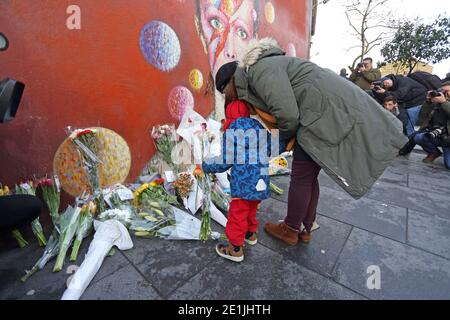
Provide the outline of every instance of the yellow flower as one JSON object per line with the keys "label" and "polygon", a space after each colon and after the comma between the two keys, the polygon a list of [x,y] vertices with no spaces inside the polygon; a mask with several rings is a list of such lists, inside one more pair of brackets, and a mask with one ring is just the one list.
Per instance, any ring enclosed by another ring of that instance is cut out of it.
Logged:
{"label": "yellow flower", "polygon": [[140,197],[141,193],[145,191],[145,190],[151,186],[151,184],[146,183],[142,185],[134,192],[134,197],[133,202],[135,207],[137,207],[139,204]]}

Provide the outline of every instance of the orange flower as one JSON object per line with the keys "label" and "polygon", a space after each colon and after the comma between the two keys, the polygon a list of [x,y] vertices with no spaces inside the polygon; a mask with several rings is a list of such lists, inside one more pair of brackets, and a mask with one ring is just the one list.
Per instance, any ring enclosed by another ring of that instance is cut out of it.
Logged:
{"label": "orange flower", "polygon": [[204,175],[203,171],[200,165],[198,164],[197,164],[195,169],[193,173],[194,177],[203,177]]}

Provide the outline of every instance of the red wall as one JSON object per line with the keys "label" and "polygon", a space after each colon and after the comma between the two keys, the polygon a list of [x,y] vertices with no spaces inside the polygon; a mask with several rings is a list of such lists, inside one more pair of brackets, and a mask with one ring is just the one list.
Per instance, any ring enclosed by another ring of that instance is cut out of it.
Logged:
{"label": "red wall", "polygon": [[[9,38],[10,46],[8,50],[0,53],[0,78],[9,77],[25,82],[26,87],[18,113],[12,122],[0,125],[0,182],[10,184],[32,176],[51,173],[54,153],[66,135],[63,128],[70,125],[78,127],[97,126],[109,128],[123,136],[130,146],[132,157],[132,168],[128,180],[133,182],[153,153],[154,148],[148,132],[152,125],[169,122],[177,123],[169,114],[167,107],[168,94],[174,86],[183,85],[189,88],[188,73],[193,67],[201,70],[206,80],[210,66],[194,26],[195,0],[43,0],[37,1],[13,0],[0,2],[0,30]],[[310,16],[305,7],[310,6],[310,0],[270,0],[276,9],[276,18],[273,24],[267,23],[264,17],[264,6],[267,1],[261,0],[259,37],[274,36],[283,47],[290,41],[295,44],[298,56],[306,57],[309,49],[309,34]],[[139,46],[139,37],[142,26],[153,20],[165,21],[178,34],[182,52],[181,59],[177,67],[171,72],[163,72],[155,68],[144,59]],[[200,92],[193,92],[195,100],[195,110],[205,115],[212,111],[213,97],[204,95],[205,84]],[[81,30],[67,30],[66,21],[69,16],[66,12],[67,7],[74,4],[81,8]]]}

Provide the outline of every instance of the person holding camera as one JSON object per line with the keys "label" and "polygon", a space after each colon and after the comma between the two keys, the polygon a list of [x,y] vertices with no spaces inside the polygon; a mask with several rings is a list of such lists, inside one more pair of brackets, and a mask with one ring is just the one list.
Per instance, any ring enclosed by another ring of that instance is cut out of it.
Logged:
{"label": "person holding camera", "polygon": [[406,111],[403,107],[398,105],[397,99],[393,96],[389,96],[384,99],[383,104],[384,109],[385,109],[390,112],[394,115],[402,122],[403,126],[403,132],[406,137],[407,135],[408,116],[406,112]]}
{"label": "person holding camera", "polygon": [[362,63],[359,63],[350,76],[349,79],[362,89],[367,91],[371,89],[372,82],[377,80],[381,78],[381,73],[379,69],[373,67],[373,59],[368,57],[364,59]]}
{"label": "person holding camera", "polygon": [[442,155],[442,152],[437,148],[441,146],[443,150],[445,168],[450,169],[450,93],[450,81],[443,82],[442,89],[428,92],[425,104],[422,107],[419,117],[420,131],[415,137],[415,142],[423,148],[428,155],[422,162],[431,163],[436,159]]}
{"label": "person holding camera", "polygon": [[425,101],[427,93],[427,88],[418,82],[410,78],[401,76],[400,75],[396,76],[391,74],[381,79],[381,86],[375,85],[372,90],[376,99],[382,104],[383,104],[385,98],[389,96],[395,97],[400,105],[406,109],[409,120],[406,129],[408,137],[411,137],[415,131],[414,127],[417,123],[422,105]]}

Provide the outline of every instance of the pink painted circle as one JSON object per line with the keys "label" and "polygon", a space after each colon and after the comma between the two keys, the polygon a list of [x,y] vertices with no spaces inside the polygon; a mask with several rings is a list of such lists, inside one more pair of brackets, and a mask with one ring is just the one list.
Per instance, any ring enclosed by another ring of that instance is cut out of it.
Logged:
{"label": "pink painted circle", "polygon": [[180,121],[187,110],[194,108],[194,98],[190,90],[183,86],[177,86],[170,91],[168,101],[168,109],[171,116],[175,119]]}

